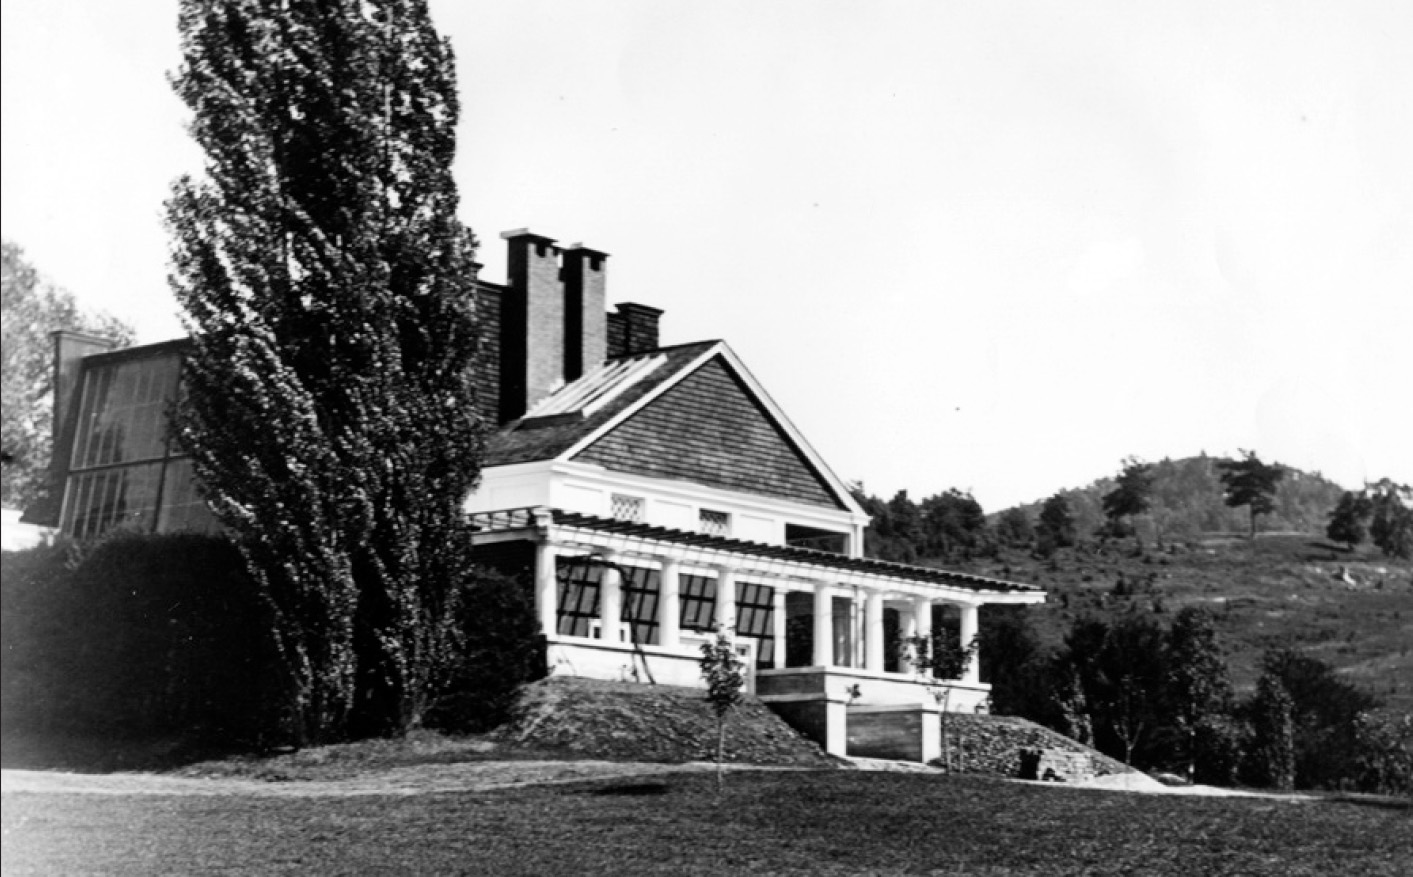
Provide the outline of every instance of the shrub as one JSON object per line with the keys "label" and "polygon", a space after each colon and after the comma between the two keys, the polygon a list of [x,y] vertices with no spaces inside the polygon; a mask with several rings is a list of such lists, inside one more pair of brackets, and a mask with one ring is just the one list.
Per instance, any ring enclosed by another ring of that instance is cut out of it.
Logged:
{"label": "shrub", "polygon": [[5,554],[3,575],[4,657],[3,713],[6,730],[132,739],[164,737],[203,747],[257,747],[283,743],[284,714],[280,680],[284,678],[274,645],[270,612],[258,601],[235,546],[222,537],[187,534],[148,536],[121,534],[91,546],[58,545]]}
{"label": "shrub", "polygon": [[478,569],[456,595],[456,631],[453,664],[439,694],[421,720],[428,727],[457,732],[483,732],[507,721],[519,687],[546,675],[545,639],[539,632],[530,583],[523,578],[488,569]]}

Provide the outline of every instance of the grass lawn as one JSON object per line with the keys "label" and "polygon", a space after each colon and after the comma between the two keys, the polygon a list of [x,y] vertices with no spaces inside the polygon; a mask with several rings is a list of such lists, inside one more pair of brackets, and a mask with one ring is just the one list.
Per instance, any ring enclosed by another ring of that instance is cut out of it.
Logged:
{"label": "grass lawn", "polygon": [[475,792],[349,796],[6,794],[3,809],[3,874],[408,873],[631,875],[640,874],[948,874],[1335,875],[1406,875],[1413,860],[1413,809],[1396,802],[1171,797],[1031,786],[990,779],[844,771],[788,772],[749,771],[728,775],[725,793],[717,799],[711,774],[689,774]]}

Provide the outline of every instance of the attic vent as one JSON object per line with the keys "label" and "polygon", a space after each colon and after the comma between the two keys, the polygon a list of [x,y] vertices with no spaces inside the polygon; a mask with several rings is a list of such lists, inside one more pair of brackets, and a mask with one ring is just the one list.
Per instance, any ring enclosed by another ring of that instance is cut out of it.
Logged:
{"label": "attic vent", "polygon": [[660,355],[609,362],[554,393],[525,414],[525,421],[569,415],[590,416],[665,362],[667,357]]}

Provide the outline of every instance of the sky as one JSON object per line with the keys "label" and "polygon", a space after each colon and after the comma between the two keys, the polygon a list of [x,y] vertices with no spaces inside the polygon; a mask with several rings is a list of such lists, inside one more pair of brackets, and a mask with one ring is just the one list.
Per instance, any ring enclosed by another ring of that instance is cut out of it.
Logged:
{"label": "sky", "polygon": [[[663,343],[725,338],[837,474],[884,498],[905,489],[915,500],[953,487],[970,491],[991,511],[1113,475],[1125,460],[1237,455],[1240,448],[1354,486],[1384,477],[1413,484],[1413,51],[1413,2],[1269,2],[836,2],[464,2],[432,0],[432,19],[456,51],[463,112],[455,170],[463,219],[480,234],[486,279],[504,280],[503,230],[521,228],[609,252],[609,299],[663,307]],[[90,307],[127,319],[146,343],[183,332],[167,285],[168,241],[160,213],[173,179],[203,168],[166,75],[180,64],[175,0],[5,0],[3,7],[2,230],[42,273]]]}

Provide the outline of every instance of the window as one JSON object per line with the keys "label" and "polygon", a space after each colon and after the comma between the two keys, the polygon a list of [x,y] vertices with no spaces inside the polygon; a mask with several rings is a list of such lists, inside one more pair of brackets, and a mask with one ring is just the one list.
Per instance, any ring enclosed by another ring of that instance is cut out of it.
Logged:
{"label": "window", "polygon": [[[593,626],[600,620],[601,584],[608,565],[600,559],[592,557],[562,557],[557,559],[557,574],[559,581],[559,595],[557,632],[562,635],[589,637]],[[619,565],[621,576],[621,619],[628,623],[632,641],[641,644],[657,643],[660,574],[657,570]]]}
{"label": "window", "polygon": [[623,616],[631,631],[631,641],[640,644],[658,644],[660,579],[659,570],[638,567],[620,566],[622,582]]}
{"label": "window", "polygon": [[642,522],[644,518],[644,498],[618,494],[612,494],[610,505],[610,515],[613,519],[631,522]]}
{"label": "window", "polygon": [[731,529],[731,519],[729,513],[702,508],[699,515],[699,531],[707,535],[724,537],[730,535]]}
{"label": "window", "polygon": [[684,573],[680,577],[680,629],[711,633],[713,629],[713,618],[716,595],[716,583],[715,578]]}
{"label": "window", "polygon": [[557,612],[557,634],[587,638],[590,634],[590,624],[599,619],[600,582],[604,567],[592,563],[586,558],[562,557],[557,559],[557,576],[559,580],[559,590]]}
{"label": "window", "polygon": [[847,554],[848,534],[794,524],[787,524],[785,530],[785,541],[788,546],[811,549],[839,554]]}
{"label": "window", "polygon": [[64,533],[79,539],[91,539],[117,526],[141,532],[210,531],[217,527],[194,482],[189,459],[174,454],[167,441],[166,412],[179,393],[180,355],[166,353],[139,358],[127,358],[91,364],[83,370],[80,413],[77,421],[61,525]]}
{"label": "window", "polygon": [[755,638],[758,644],[756,651],[757,666],[761,668],[773,667],[774,645],[773,613],[774,609],[774,589],[768,586],[748,583],[737,583],[736,629],[738,634]]}

